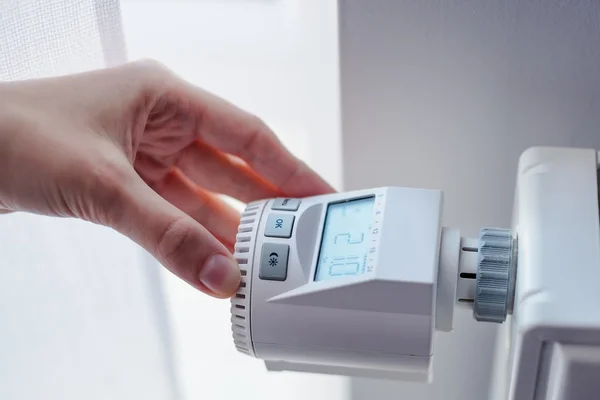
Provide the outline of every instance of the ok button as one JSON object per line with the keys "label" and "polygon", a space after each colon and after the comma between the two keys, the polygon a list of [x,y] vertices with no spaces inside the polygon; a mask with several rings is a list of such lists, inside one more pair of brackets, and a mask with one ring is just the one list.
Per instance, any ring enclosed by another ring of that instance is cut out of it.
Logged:
{"label": "ok button", "polygon": [[278,214],[274,213],[269,215],[267,219],[267,224],[265,230],[265,236],[270,237],[287,238],[291,238],[292,230],[295,218],[293,214]]}

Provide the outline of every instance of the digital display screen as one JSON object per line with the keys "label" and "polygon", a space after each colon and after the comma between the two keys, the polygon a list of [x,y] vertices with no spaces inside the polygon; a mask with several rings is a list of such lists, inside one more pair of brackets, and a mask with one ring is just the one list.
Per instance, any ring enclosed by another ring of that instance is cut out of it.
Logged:
{"label": "digital display screen", "polygon": [[364,273],[366,263],[371,226],[373,219],[373,212],[375,200],[374,195],[373,197],[357,199],[330,204],[327,209],[315,277],[315,281],[321,281],[342,276],[356,276]]}

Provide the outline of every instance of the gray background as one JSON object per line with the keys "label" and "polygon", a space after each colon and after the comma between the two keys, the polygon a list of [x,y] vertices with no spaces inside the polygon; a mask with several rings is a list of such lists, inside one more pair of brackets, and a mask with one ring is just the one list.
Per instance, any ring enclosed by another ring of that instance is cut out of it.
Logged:
{"label": "gray background", "polygon": [[[523,150],[532,145],[559,145],[600,147],[600,1],[465,0],[459,1],[339,0],[339,23],[344,189],[391,185],[439,188],[445,191],[444,224],[461,228],[464,234],[473,235],[482,226],[509,226],[518,157]],[[353,400],[406,399],[480,400],[489,398],[490,378],[493,373],[495,326],[474,323],[469,312],[460,312],[456,318],[456,330],[451,334],[438,334],[433,385],[365,380],[352,380]]]}

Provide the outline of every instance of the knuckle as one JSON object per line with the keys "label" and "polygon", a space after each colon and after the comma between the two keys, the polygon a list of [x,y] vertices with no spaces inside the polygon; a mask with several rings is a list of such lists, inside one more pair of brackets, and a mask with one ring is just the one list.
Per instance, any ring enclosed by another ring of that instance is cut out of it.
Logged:
{"label": "knuckle", "polygon": [[257,143],[259,140],[261,133],[262,132],[258,129],[253,129],[248,131],[245,138],[243,145],[243,149],[244,153],[254,154],[253,153],[253,149],[257,147]]}
{"label": "knuckle", "polygon": [[263,119],[256,115],[252,114],[249,117],[249,126],[253,127],[253,130],[258,130],[265,129],[268,127],[267,126]]}
{"label": "knuckle", "polygon": [[[194,249],[197,244],[194,235],[192,226],[187,221],[186,217],[179,217],[171,222],[158,236],[157,247],[156,252],[161,260],[170,268],[176,269],[180,269],[182,263],[188,268],[194,268],[194,264],[189,255],[195,253]],[[190,260],[186,260],[189,256]]]}
{"label": "knuckle", "polygon": [[125,75],[126,82],[137,84],[137,87],[141,90],[143,95],[152,99],[160,97],[163,93],[167,92],[169,87],[173,85],[175,75],[168,67],[158,61],[151,59],[143,59],[129,63],[126,67],[127,72]]}
{"label": "knuckle", "polygon": [[260,148],[263,138],[269,135],[270,131],[266,124],[263,121],[263,120],[256,116],[251,116],[248,124],[248,128],[245,134],[245,138],[243,142],[242,150],[241,152],[245,154],[259,154],[263,152],[261,151],[254,152],[255,149],[261,150]]}
{"label": "knuckle", "polygon": [[304,169],[304,165],[302,163],[298,163],[290,172],[288,176],[283,179],[279,185],[283,190],[287,190],[288,186],[293,182],[295,182],[297,178],[301,175]]}
{"label": "knuckle", "polygon": [[259,117],[255,115],[252,115],[248,124],[249,128],[249,136],[255,135],[253,136],[271,135],[271,131],[267,124]]}
{"label": "knuckle", "polygon": [[[284,157],[283,152],[278,150],[283,146],[276,135],[263,120],[255,116],[251,116],[250,120],[247,124],[248,128],[243,136],[242,146],[238,155],[242,155],[249,164],[262,166],[275,165]],[[276,151],[265,151],[267,148]]]}
{"label": "knuckle", "polygon": [[150,58],[145,58],[132,62],[131,65],[132,67],[139,72],[145,73],[149,73],[154,75],[157,74],[170,74],[171,70],[167,66],[160,62],[154,59]]}
{"label": "knuckle", "polygon": [[[169,68],[160,62],[150,59],[144,59],[132,63],[130,73],[131,78],[130,81],[135,83],[136,90],[135,103],[144,105],[144,109],[147,113],[148,123],[155,125],[164,123],[168,121],[171,123],[191,122],[185,118],[191,118],[190,113],[185,108],[186,100],[181,95],[185,82]],[[181,121],[176,117],[184,117]],[[175,129],[180,127],[170,127],[170,129]]]}

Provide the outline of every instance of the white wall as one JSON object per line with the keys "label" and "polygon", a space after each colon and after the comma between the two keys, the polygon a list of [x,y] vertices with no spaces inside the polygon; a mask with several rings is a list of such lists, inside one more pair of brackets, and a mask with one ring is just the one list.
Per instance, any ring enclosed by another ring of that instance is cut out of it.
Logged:
{"label": "white wall", "polygon": [[[346,189],[383,185],[396,185],[439,188],[445,191],[444,224],[462,228],[469,236],[482,226],[509,226],[518,156],[527,146],[538,145],[600,146],[600,55],[600,2],[465,0],[461,1],[407,0],[341,0],[339,9],[344,183]],[[357,380],[352,383],[353,398],[357,400],[409,399],[480,400],[488,398],[494,353],[495,330],[490,325],[476,324],[465,311],[457,316],[455,333],[438,335],[435,345],[434,384],[428,385]]]}
{"label": "white wall", "polygon": [[[294,153],[305,160],[334,185],[339,186],[341,179],[339,133],[336,3],[331,0],[239,1],[126,1],[121,4],[130,59],[151,57],[161,61],[189,80],[220,95],[263,118]],[[237,353],[232,344],[229,317],[229,302],[210,299],[164,272],[173,336],[176,368],[184,399],[297,399],[334,400],[346,398],[346,380],[339,378],[287,373],[267,374],[262,362]]]}

